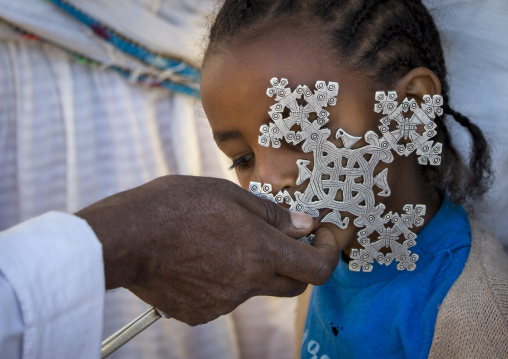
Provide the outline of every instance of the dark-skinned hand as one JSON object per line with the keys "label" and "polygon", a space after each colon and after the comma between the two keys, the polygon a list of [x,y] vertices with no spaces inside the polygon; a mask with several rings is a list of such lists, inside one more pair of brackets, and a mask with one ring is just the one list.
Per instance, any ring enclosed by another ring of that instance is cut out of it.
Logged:
{"label": "dark-skinned hand", "polygon": [[314,226],[311,217],[301,213],[293,213],[271,202],[256,197],[229,181],[213,178],[182,176],[165,176],[133,189],[112,196],[91,205],[75,214],[87,221],[102,243],[105,267],[106,289],[125,287],[146,302],[156,307],[172,317],[191,325],[202,324],[228,313],[250,297],[258,295],[283,296],[294,296],[303,292],[308,284],[321,285],[328,279],[337,265],[340,251],[330,230],[326,228],[318,228],[313,246],[294,240],[311,232]]}

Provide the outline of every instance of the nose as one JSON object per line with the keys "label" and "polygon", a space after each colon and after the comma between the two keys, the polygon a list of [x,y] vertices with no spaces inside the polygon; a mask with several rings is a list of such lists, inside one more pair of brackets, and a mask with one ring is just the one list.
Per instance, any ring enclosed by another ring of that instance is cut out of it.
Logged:
{"label": "nose", "polygon": [[263,183],[268,183],[272,185],[272,193],[276,193],[285,189],[293,192],[297,187],[297,181],[299,172],[297,162],[300,159],[305,157],[305,154],[296,152],[283,148],[274,149],[272,148],[261,148],[256,155],[255,166],[255,171],[254,175],[255,181]]}

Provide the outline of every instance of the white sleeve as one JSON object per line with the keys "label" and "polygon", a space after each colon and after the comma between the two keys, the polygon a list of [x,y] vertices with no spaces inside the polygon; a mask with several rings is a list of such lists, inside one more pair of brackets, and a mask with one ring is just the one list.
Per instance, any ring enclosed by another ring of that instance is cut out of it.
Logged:
{"label": "white sleeve", "polygon": [[75,216],[56,212],[49,212],[0,233],[0,314],[0,352],[2,357],[30,359],[35,358],[99,358],[101,337],[105,287],[102,254],[102,247],[92,230],[85,221]]}

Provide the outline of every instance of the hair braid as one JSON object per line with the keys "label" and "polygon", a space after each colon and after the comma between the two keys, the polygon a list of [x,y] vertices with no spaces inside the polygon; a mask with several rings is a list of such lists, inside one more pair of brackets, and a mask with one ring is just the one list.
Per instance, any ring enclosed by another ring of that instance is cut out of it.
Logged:
{"label": "hair braid", "polygon": [[374,43],[373,47],[369,50],[362,56],[362,60],[366,60],[372,63],[377,61],[379,52],[396,40],[400,40],[406,31],[403,27],[403,29],[396,25],[388,25],[385,29],[381,30],[382,35],[380,36],[381,40]]}
{"label": "hair braid", "polygon": [[355,44],[362,40],[362,33],[365,26],[368,21],[375,13],[376,8],[391,1],[392,0],[366,0],[361,8],[351,17],[350,21],[347,21],[344,25],[344,29],[342,36],[344,36],[346,41],[346,50],[354,49]]}
{"label": "hair braid", "polygon": [[414,42],[411,31],[405,27],[401,27],[400,24],[394,24],[388,23],[380,32],[380,38],[372,44],[370,49],[366,51],[361,57],[359,63],[365,63],[371,65],[375,65],[382,61],[384,52],[389,54],[394,53],[390,46],[400,46],[406,54],[395,61],[390,57],[388,56],[389,61],[394,63],[383,66],[377,66],[376,77],[383,81],[390,81],[394,73],[397,69],[408,68],[418,66],[421,61],[417,56],[413,55],[414,51],[410,46],[403,43],[406,42],[410,43]]}
{"label": "hair braid", "polygon": [[295,11],[300,5],[301,7],[301,2],[300,2],[296,0],[282,0],[275,10],[276,13],[281,15]]}
{"label": "hair braid", "polygon": [[350,5],[350,0],[339,1],[333,0],[327,0],[323,1],[318,1],[314,4],[313,8],[313,12],[315,16],[324,20],[336,20],[336,13],[341,10],[348,5]]}
{"label": "hair braid", "polygon": [[490,148],[482,132],[479,127],[471,122],[467,117],[452,109],[446,102],[443,108],[445,114],[451,115],[460,125],[468,130],[472,139],[472,147],[470,159],[471,177],[470,179],[471,183],[469,190],[472,191],[474,196],[479,195],[487,191],[492,179]]}
{"label": "hair braid", "polygon": [[416,62],[414,58],[410,56],[404,56],[406,57],[401,57],[392,62],[389,63],[379,68],[380,73],[388,74],[392,74],[398,69],[413,68],[421,66]]}
{"label": "hair braid", "polygon": [[215,21],[210,30],[209,39],[209,43],[207,52],[211,50],[212,45],[221,43],[238,36],[240,32],[243,32],[250,28],[258,20],[262,20],[263,17],[269,14],[270,10],[276,2],[269,0],[237,0],[233,1],[225,1],[218,13]]}

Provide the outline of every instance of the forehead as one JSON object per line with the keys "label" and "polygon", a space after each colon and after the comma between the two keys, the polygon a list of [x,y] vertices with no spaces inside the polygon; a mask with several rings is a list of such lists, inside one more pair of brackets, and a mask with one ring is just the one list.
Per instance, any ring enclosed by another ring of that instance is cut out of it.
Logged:
{"label": "forehead", "polygon": [[334,57],[325,37],[319,36],[320,30],[312,30],[307,27],[294,27],[275,28],[254,39],[236,39],[231,44],[227,44],[208,56],[204,65],[201,84],[201,90],[205,100],[209,93],[225,92],[232,92],[238,96],[245,96],[249,97],[257,95],[265,96],[266,89],[269,85],[269,81],[272,77],[287,78],[292,88],[300,84],[305,84],[312,87],[317,80],[334,81],[339,82],[342,88],[351,77],[347,68],[339,63]]}
{"label": "forehead", "polygon": [[201,87],[202,102],[210,123],[214,132],[240,128],[254,132],[259,132],[259,119],[267,119],[270,106],[274,104],[274,99],[266,95],[267,88],[271,86],[269,80],[274,77],[289,79],[289,89],[293,90],[299,85],[306,85],[313,91],[316,81],[339,82],[338,105],[332,111],[332,119],[342,114],[357,114],[357,107],[372,108],[371,104],[375,86],[369,78],[338,62],[327,44],[319,41],[316,33],[304,28],[295,27],[275,31],[250,40],[239,39],[222,47],[207,56],[202,72]]}

